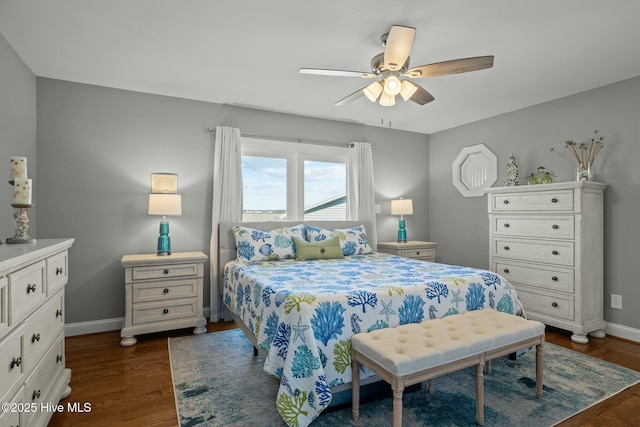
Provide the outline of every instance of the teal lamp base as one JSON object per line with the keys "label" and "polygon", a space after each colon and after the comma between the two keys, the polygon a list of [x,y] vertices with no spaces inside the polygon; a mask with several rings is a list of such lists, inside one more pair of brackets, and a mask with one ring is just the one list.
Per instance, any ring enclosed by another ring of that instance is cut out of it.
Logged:
{"label": "teal lamp base", "polygon": [[160,226],[159,230],[160,234],[158,238],[157,247],[157,256],[166,256],[171,255],[171,247],[169,233],[169,223],[165,221],[160,222]]}
{"label": "teal lamp base", "polygon": [[407,236],[405,226],[405,221],[402,217],[399,221],[398,237],[397,242],[400,243],[406,243],[407,241]]}

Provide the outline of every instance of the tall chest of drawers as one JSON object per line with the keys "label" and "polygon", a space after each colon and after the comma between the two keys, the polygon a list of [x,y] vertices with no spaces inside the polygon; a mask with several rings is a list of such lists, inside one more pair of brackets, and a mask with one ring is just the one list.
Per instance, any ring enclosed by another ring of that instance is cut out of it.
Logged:
{"label": "tall chest of drawers", "polygon": [[587,334],[599,338],[604,337],[603,300],[603,200],[606,184],[591,182],[568,182],[525,186],[487,188],[490,231],[490,268],[504,277],[515,287],[529,318],[573,332],[571,339],[578,343],[588,343]]}
{"label": "tall chest of drawers", "polygon": [[3,404],[0,414],[0,426],[46,426],[53,414],[52,407],[72,392],[69,386],[71,371],[65,367],[64,318],[64,302],[65,286],[68,280],[68,249],[73,243],[73,239],[38,239],[35,243],[21,244],[0,244],[0,400]]}

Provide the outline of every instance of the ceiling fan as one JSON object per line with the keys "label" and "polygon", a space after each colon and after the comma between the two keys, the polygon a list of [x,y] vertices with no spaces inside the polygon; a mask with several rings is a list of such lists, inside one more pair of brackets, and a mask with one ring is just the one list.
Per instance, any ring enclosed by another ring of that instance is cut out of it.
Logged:
{"label": "ceiling fan", "polygon": [[300,68],[299,73],[333,76],[358,77],[377,80],[336,102],[336,106],[344,105],[364,95],[374,103],[379,99],[379,103],[384,106],[391,106],[395,104],[396,95],[400,95],[405,101],[410,100],[418,104],[423,105],[433,101],[434,97],[422,87],[414,83],[410,79],[449,75],[491,68],[494,60],[494,56],[484,56],[453,60],[435,63],[409,68],[409,57],[415,38],[416,29],[412,27],[394,25],[381,39],[385,51],[373,57],[371,61],[371,72],[309,68]]}

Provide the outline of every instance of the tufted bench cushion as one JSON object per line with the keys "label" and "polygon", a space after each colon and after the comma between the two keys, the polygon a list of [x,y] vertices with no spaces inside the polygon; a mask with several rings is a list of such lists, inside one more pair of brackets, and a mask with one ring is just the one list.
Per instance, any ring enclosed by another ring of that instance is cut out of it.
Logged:
{"label": "tufted bench cushion", "polygon": [[355,390],[359,382],[359,371],[358,364],[362,363],[391,384],[394,391],[394,426],[400,426],[402,422],[395,424],[398,416],[401,421],[401,400],[404,387],[471,366],[477,366],[477,405],[476,422],[483,425],[483,388],[481,371],[486,361],[533,345],[537,345],[537,381],[538,397],[542,395],[542,346],[544,342],[544,324],[517,316],[500,312],[487,308],[430,320],[415,324],[409,324],[357,334],[352,337],[353,389],[353,416],[356,421],[358,417],[359,393]]}

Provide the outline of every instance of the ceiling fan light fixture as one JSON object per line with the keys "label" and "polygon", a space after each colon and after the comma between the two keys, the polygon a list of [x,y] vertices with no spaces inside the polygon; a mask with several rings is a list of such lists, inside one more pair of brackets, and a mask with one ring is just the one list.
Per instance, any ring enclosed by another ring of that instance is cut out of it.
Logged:
{"label": "ceiling fan light fixture", "polygon": [[383,106],[388,107],[395,105],[395,95],[389,95],[386,91],[381,94],[379,103]]}
{"label": "ceiling fan light fixture", "polygon": [[400,94],[405,101],[409,100],[414,94],[417,90],[418,86],[407,80],[403,80],[401,86]]}
{"label": "ceiling fan light fixture", "polygon": [[384,80],[384,92],[390,96],[394,96],[399,94],[401,90],[401,83],[397,76],[391,75]]}
{"label": "ceiling fan light fixture", "polygon": [[363,89],[363,91],[366,97],[372,102],[376,102],[376,101],[382,92],[383,90],[382,84],[377,81],[372,83]]}

